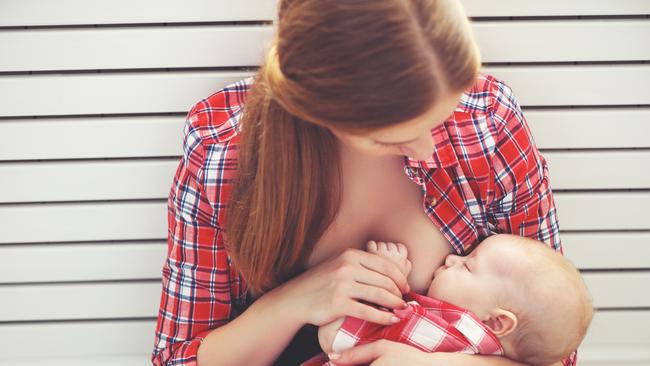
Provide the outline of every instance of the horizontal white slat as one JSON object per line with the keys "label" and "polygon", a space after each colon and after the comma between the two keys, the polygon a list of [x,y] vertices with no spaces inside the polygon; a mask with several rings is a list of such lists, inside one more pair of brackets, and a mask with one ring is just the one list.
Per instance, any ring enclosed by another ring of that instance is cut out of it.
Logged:
{"label": "horizontal white slat", "polygon": [[[156,279],[161,278],[161,268],[167,252],[167,243],[161,240],[153,243],[127,242],[118,244],[108,243],[91,243],[32,245],[0,245],[0,257],[5,265],[0,266],[0,283],[48,282],[65,281]],[[650,233],[621,233],[563,233],[562,237],[565,255],[578,268],[585,269],[650,268]]]}
{"label": "horizontal white slat", "polygon": [[645,230],[650,229],[650,224],[645,208],[650,206],[650,192],[630,192],[620,193],[616,192],[598,193],[555,193],[555,201],[557,206],[559,225],[564,230],[618,230],[622,229],[635,230]]}
{"label": "horizontal white slat", "polygon": [[589,272],[582,275],[593,298],[594,306],[600,308],[620,308],[643,307],[650,307],[650,294],[647,290],[650,279],[650,271],[629,271],[622,272],[612,271],[610,272]]}
{"label": "horizontal white slat", "polygon": [[58,0],[54,2],[46,0],[3,0],[2,9],[0,13],[0,26],[66,25],[87,24],[111,24],[185,22],[274,20],[277,0],[240,0],[235,2],[226,0],[187,0],[180,2],[172,0],[139,0],[135,2],[128,0]]}
{"label": "horizontal white slat", "polygon": [[120,202],[116,203],[69,203],[41,205],[37,204],[27,205],[0,205],[0,243],[55,242],[105,240],[119,240],[162,239],[166,238],[167,228],[167,215],[166,202]]}
{"label": "horizontal white slat", "polygon": [[619,189],[623,188],[630,189],[641,189],[650,188],[650,169],[641,169],[633,167],[650,167],[650,151],[607,151],[605,152],[544,152],[544,156],[548,161],[552,186],[557,189]]}
{"label": "horizontal white slat", "polygon": [[[214,26],[152,27],[142,28],[60,29],[16,30],[0,32],[0,71],[69,70],[186,67],[249,66],[257,66],[262,62],[264,47],[272,39],[274,26],[254,25],[252,26]],[[49,54],[48,58],[38,57],[43,54]]]}
{"label": "horizontal white slat", "polygon": [[594,347],[608,345],[625,346],[623,345],[636,346],[644,345],[650,348],[650,332],[647,332],[647,326],[650,325],[650,310],[620,311],[609,311],[598,311],[593,318],[592,323],[583,342],[584,346]]}
{"label": "horizontal white slat", "polygon": [[[209,0],[187,0],[180,2],[169,0],[140,0],[136,3],[126,0],[101,1],[71,0],[60,0],[55,3],[45,0],[3,0],[3,10],[0,14],[0,26],[103,24],[182,22],[230,21],[255,20],[273,20],[276,16],[277,0],[250,0],[233,2],[224,0],[213,1]],[[602,0],[573,0],[568,2],[561,0],[550,0],[542,2],[531,0],[495,0],[491,1],[479,0],[462,0],[468,16],[475,17],[510,16],[555,16],[578,15],[630,15],[650,13],[650,6],[646,0],[620,0],[616,1]]]}
{"label": "horizontal white slat", "polygon": [[650,95],[647,91],[647,86],[650,81],[650,65],[578,65],[574,66],[557,66],[486,67],[485,71],[502,80],[511,87],[521,105],[535,106],[548,105],[627,105],[650,104]]}
{"label": "horizontal white slat", "polygon": [[6,361],[13,366],[100,366],[151,366],[149,354],[141,354],[143,355],[125,356],[101,356],[61,357],[22,358],[18,359],[4,360],[0,359],[0,364]]}
{"label": "horizontal white slat", "polygon": [[607,232],[603,233],[561,233],[565,256],[576,266],[581,269],[650,268],[650,232],[618,232],[612,233]]}
{"label": "horizontal white slat", "polygon": [[88,244],[59,244],[15,246],[0,245],[0,256],[3,260],[3,264],[0,268],[0,283],[45,282],[67,281],[124,280],[161,279],[161,269],[167,253],[167,243],[160,241],[155,243],[129,242],[117,244],[98,243]]}
{"label": "horizontal white slat", "polygon": [[159,304],[162,286],[160,282],[96,283],[82,283],[35,285],[0,285],[0,296],[3,300],[0,304],[0,321],[33,320],[64,319],[101,319],[156,316]]}
{"label": "horizontal white slat", "polygon": [[111,113],[184,112],[188,111],[199,100],[213,93],[227,85],[253,75],[251,71],[233,71],[229,72],[169,72],[96,74],[7,76],[0,76],[0,116],[51,115],[61,115]]}
{"label": "horizontal white slat", "polygon": [[[184,112],[202,98],[210,95],[226,85],[255,74],[255,72],[176,72],[126,73],[58,75],[13,75],[0,77],[0,116],[59,115],[117,113]],[[650,82],[650,65],[628,65],[606,66],[580,65],[576,66],[545,66],[493,67],[485,68],[484,72],[502,79],[511,86],[521,105],[625,105],[650,104],[650,95],[647,91],[647,86]]]}
{"label": "horizontal white slat", "polygon": [[[175,156],[180,155],[184,120],[184,115],[175,117],[116,117],[94,118],[46,118],[35,120],[18,119],[0,121],[0,160],[51,159]],[[525,109],[524,113],[532,130],[537,146],[542,149],[587,148],[611,148],[650,147],[650,140],[645,136],[650,136],[650,108],[600,108],[581,110],[547,110]],[[28,136],[30,141],[27,145],[23,138]]]}
{"label": "horizontal white slat", "polygon": [[[10,204],[0,206],[0,243],[59,242],[75,241],[161,239],[166,238],[166,202],[117,202],[115,203],[67,203],[16,205]],[[646,230],[650,228],[644,208],[650,206],[650,193],[643,192],[573,193],[557,192],[555,196],[558,211],[560,227],[564,230],[618,230],[631,229]]]}
{"label": "horizontal white slat", "polygon": [[[0,163],[0,203],[71,201],[129,199],[165,199],[168,195],[172,180],[180,158],[171,158],[163,160],[88,161]],[[579,189],[650,188],[650,170],[628,168],[632,166],[650,166],[650,151],[609,151],[605,152],[547,152],[543,154],[549,163],[553,189]]]}
{"label": "horizontal white slat", "polygon": [[0,122],[0,160],[49,159],[61,159],[127,157],[181,156],[182,152],[182,142],[184,122],[184,115],[175,117],[117,117],[25,120],[7,120]]}
{"label": "horizontal white slat", "polygon": [[[0,285],[0,298],[4,299],[0,304],[0,321],[42,320],[63,319],[101,319],[156,316],[159,304],[162,285],[158,281],[152,282],[47,284],[29,285]],[[598,308],[633,307],[650,307],[650,293],[646,291],[648,281],[650,281],[650,271],[640,272],[584,273],[583,277],[593,298],[594,306]],[[42,302],[47,301],[47,306]]]}
{"label": "horizontal white slat", "polygon": [[[12,324],[0,325],[0,340],[5,347],[0,358],[0,365],[5,363],[22,366],[95,365],[101,366],[116,365],[132,366],[149,364],[149,355],[153,346],[153,332],[156,320],[131,321]],[[580,364],[590,366],[636,366],[646,365],[650,360],[648,353],[650,346],[647,327],[650,322],[650,311],[605,311],[597,312],[583,344],[580,348]]]}
{"label": "horizontal white slat", "polygon": [[611,15],[646,14],[650,13],[650,3],[644,0],[619,0],[615,1],[605,0],[573,0],[569,1],[557,0],[538,1],[532,0],[493,0],[489,1],[481,0],[461,0],[468,16],[478,17],[511,16],[556,16],[579,15]]}
{"label": "horizontal white slat", "polygon": [[650,333],[647,329],[650,325],[650,310],[640,311],[600,311],[596,313],[578,354],[579,365],[594,366],[644,366],[650,364]]}
{"label": "horizontal white slat", "polygon": [[[273,24],[247,26],[167,26],[122,28],[13,30],[0,32],[0,71],[73,70],[184,67],[257,66],[263,61],[265,47],[270,43],[276,28]],[[650,47],[640,47],[650,36],[650,20],[627,20],[547,21],[476,22],[473,26],[484,62],[600,61],[650,60]],[[43,54],[49,54],[48,58],[38,57]]]}
{"label": "horizontal white slat", "polygon": [[[560,110],[523,110],[529,124],[538,147],[544,149],[587,148],[650,148],[650,122],[650,108],[599,108],[597,109],[573,110],[568,109]],[[514,94],[518,94],[517,89]]]}
{"label": "horizontal white slat", "polygon": [[[40,357],[44,358],[106,356],[141,357],[150,353],[153,348],[154,332],[156,321],[155,320],[99,321],[67,322],[47,323],[9,324],[0,324],[0,343],[3,347],[0,357],[0,365],[14,365],[14,362],[20,362],[29,358],[33,358],[30,365],[39,365],[35,359]],[[50,365],[55,363],[44,362],[40,365]],[[120,362],[113,365],[122,365]],[[85,363],[90,366],[95,364]]]}
{"label": "horizontal white slat", "polygon": [[35,202],[58,201],[90,200],[129,199],[141,199],[166,198],[170,189],[175,171],[180,159],[175,158],[156,161],[147,160],[141,161],[89,161],[34,163],[16,163],[0,164],[0,187],[0,202]]}
{"label": "horizontal white slat", "polygon": [[650,37],[650,20],[644,20],[539,21],[476,22],[473,27],[477,42],[480,48],[483,62],[535,62],[645,60],[650,58],[650,47],[642,47]]}

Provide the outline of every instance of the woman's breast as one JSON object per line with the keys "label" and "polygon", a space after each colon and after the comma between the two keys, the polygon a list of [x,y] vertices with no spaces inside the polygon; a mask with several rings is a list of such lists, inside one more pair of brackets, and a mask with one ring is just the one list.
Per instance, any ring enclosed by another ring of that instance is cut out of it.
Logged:
{"label": "woman's breast", "polygon": [[422,204],[423,200],[421,188],[406,176],[400,164],[399,170],[393,169],[393,175],[383,175],[382,179],[357,185],[358,191],[353,185],[345,189],[340,208],[334,221],[316,244],[308,262],[308,268],[340,254],[348,248],[356,248],[364,250],[366,242],[370,240],[381,241],[400,242],[408,248],[408,257],[412,264],[412,270],[407,279],[413,291],[425,295],[436,268],[442,264],[446,255],[453,252],[450,244],[424,211]]}

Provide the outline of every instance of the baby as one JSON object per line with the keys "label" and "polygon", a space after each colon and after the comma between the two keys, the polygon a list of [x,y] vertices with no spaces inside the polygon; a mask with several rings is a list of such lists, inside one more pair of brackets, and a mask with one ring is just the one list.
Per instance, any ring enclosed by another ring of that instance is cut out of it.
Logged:
{"label": "baby", "polygon": [[[370,342],[379,338],[386,338],[415,346],[429,352],[457,352],[487,354],[502,354],[511,359],[532,365],[546,366],[562,360],[578,347],[584,337],[594,313],[588,291],[578,271],[560,254],[543,243],[524,237],[506,234],[499,234],[487,238],[467,256],[448,255],[442,266],[436,269],[426,297],[412,292],[407,294],[409,308],[392,310],[402,321],[394,325],[378,325],[352,317],[345,317],[320,327],[318,333],[319,343],[325,352],[338,352],[356,345]],[[369,241],[367,251],[384,257],[394,262],[406,276],[410,273],[411,264],[407,257],[407,248],[401,244]],[[302,364],[318,364],[316,357]],[[327,361],[327,356],[321,355],[320,361]],[[423,317],[427,327],[421,327]],[[425,334],[415,334],[424,330]],[[435,322],[437,328],[431,326]]]}

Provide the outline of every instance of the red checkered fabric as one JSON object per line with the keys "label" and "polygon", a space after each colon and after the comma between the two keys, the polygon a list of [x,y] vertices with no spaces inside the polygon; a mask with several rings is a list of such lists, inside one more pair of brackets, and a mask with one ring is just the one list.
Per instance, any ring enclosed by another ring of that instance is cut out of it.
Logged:
{"label": "red checkered fabric", "polygon": [[[232,263],[226,249],[224,228],[227,216],[226,209],[237,170],[237,150],[243,105],[255,77],[248,77],[225,87],[195,104],[187,115],[184,129],[183,154],[179,162],[168,197],[168,253],[162,268],[162,290],[151,359],[154,365],[196,365],[197,350],[204,337],[213,329],[227,323],[246,310],[251,301],[247,295],[245,281]],[[512,233],[545,242],[557,251],[562,250],[554,202],[548,176],[547,164],[535,145],[529,128],[512,90],[503,82],[489,75],[481,74],[474,85],[463,93],[455,111],[440,125],[431,131],[437,149],[428,160],[415,160],[404,156],[404,174],[420,187],[428,199],[423,199],[423,210],[459,255],[466,255],[486,237],[498,233]],[[574,358],[566,361],[566,365],[574,364]]]}
{"label": "red checkered fabric", "polygon": [[[373,342],[382,339],[408,344],[426,352],[457,352],[471,354],[496,355],[503,355],[504,351],[498,339],[472,312],[449,303],[436,299],[410,292],[403,297],[409,306],[404,309],[394,309],[393,313],[402,321],[392,325],[382,325],[369,322],[353,317],[346,317],[335,336],[332,347],[334,352],[340,352],[355,346]],[[305,362],[300,366],[336,366],[331,363],[322,361],[328,357],[323,353]]]}

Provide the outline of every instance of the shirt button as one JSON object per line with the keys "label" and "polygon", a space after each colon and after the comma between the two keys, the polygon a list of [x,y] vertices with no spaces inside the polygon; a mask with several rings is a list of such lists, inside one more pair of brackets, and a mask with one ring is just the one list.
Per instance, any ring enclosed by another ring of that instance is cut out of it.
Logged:
{"label": "shirt button", "polygon": [[409,172],[413,175],[417,175],[417,169],[413,167],[409,167],[407,168]]}
{"label": "shirt button", "polygon": [[435,197],[431,195],[427,195],[425,198],[425,201],[428,206],[432,206],[436,204],[437,202],[436,198]]}

